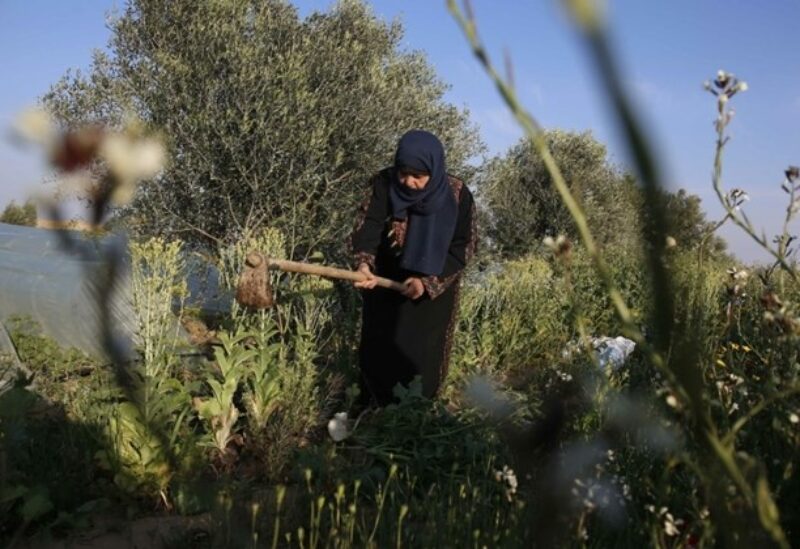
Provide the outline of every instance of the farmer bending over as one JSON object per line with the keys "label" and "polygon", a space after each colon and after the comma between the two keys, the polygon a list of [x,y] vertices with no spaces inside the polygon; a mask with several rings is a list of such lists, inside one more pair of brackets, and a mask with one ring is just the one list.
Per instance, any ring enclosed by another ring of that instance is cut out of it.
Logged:
{"label": "farmer bending over", "polygon": [[[456,318],[461,274],[476,250],[475,206],[471,192],[460,179],[447,174],[444,149],[439,139],[427,131],[413,130],[402,136],[396,151],[394,165],[381,171],[371,178],[367,197],[358,210],[352,245],[357,269],[369,278],[354,285],[363,289],[363,319],[359,357],[360,363],[362,396],[382,406],[392,401],[395,384],[408,385],[416,375],[421,377],[423,394],[429,398],[435,397],[446,374]],[[402,294],[375,286],[374,275],[404,281],[406,288]]]}

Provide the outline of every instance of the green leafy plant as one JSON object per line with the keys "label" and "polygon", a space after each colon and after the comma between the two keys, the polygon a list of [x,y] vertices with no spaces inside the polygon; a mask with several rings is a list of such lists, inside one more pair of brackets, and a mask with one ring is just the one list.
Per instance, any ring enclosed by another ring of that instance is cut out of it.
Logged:
{"label": "green leafy plant", "polygon": [[205,381],[211,391],[211,396],[207,398],[195,397],[194,404],[200,418],[206,422],[208,437],[206,444],[216,449],[221,457],[227,456],[229,446],[236,437],[235,427],[241,413],[233,400],[241,381],[245,376],[245,365],[249,364],[257,355],[256,350],[245,347],[242,342],[252,336],[246,332],[240,332],[233,335],[219,334],[220,346],[214,349],[215,362]]}
{"label": "green leafy plant", "polygon": [[258,335],[258,342],[255,348],[256,353],[247,375],[247,389],[244,400],[248,416],[248,427],[251,431],[256,432],[263,430],[278,407],[279,398],[281,389],[280,360],[282,344],[274,339],[277,332],[274,328]]}
{"label": "green leafy plant", "polygon": [[178,311],[187,291],[184,275],[185,268],[181,242],[166,243],[163,239],[153,238],[144,242],[131,244],[131,292],[138,323],[138,348],[141,358],[127,369],[131,389],[129,400],[124,400],[110,412],[105,430],[109,445],[96,454],[102,467],[110,470],[117,485],[130,494],[157,495],[169,507],[168,487],[173,476],[180,472],[182,459],[191,451],[192,436],[184,430],[190,407],[189,391],[178,377],[179,353],[181,346],[179,317],[173,313],[173,306]]}
{"label": "green leafy plant", "polygon": [[[756,543],[766,535],[780,546],[788,546],[787,537],[780,523],[777,507],[765,474],[753,458],[737,450],[734,434],[725,435],[716,419],[709,389],[703,382],[703,344],[707,332],[691,332],[675,322],[675,278],[664,258],[668,245],[668,222],[657,161],[627,99],[617,65],[608,43],[605,21],[596,3],[586,0],[567,0],[565,4],[579,29],[598,68],[602,83],[631,151],[645,198],[645,223],[641,229],[645,255],[648,259],[652,305],[649,321],[651,333],[649,338],[635,325],[631,311],[614,280],[587,222],[587,216],[566,182],[547,145],[542,128],[519,102],[512,81],[503,79],[496,71],[477,33],[477,25],[470,8],[465,17],[455,0],[449,0],[448,5],[487,72],[540,155],[577,227],[583,246],[593,260],[598,275],[625,331],[644,352],[649,362],[665,379],[670,392],[668,404],[674,407],[684,407],[687,423],[684,433],[687,439],[679,458],[691,467],[704,491],[718,535],[729,544],[751,542]],[[714,186],[720,198],[721,150],[727,140],[723,138],[723,131],[730,119],[725,110],[729,98],[743,87],[726,73],[721,73],[715,81],[719,115],[717,126],[719,136],[715,167]],[[778,265],[791,272],[785,259],[788,242],[772,252]],[[730,217],[735,204],[730,203],[725,206]],[[747,223],[736,223],[742,226],[755,237]],[[669,535],[679,532],[673,523]],[[787,210],[787,222],[791,215],[793,204]],[[784,397],[796,392],[793,386]],[[794,192],[787,186],[792,201]],[[761,411],[757,405],[752,415]]]}

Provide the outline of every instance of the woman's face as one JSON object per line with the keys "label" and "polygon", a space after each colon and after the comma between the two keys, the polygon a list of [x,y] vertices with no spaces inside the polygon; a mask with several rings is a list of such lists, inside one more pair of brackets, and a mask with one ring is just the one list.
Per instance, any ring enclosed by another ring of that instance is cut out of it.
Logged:
{"label": "woman's face", "polygon": [[431,177],[427,174],[403,168],[398,171],[398,178],[401,184],[413,190],[421,190],[425,188],[430,178]]}

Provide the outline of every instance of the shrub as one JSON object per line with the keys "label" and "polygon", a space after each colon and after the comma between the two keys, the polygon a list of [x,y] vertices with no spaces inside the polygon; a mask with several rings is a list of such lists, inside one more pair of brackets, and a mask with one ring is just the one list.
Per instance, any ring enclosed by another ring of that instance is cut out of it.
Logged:
{"label": "shrub", "polygon": [[26,201],[23,205],[19,206],[12,200],[5,208],[0,216],[0,222],[16,225],[29,226],[36,226],[37,218],[37,210],[35,204],[30,201]]}
{"label": "shrub", "polygon": [[168,3],[152,0],[133,0],[113,23],[109,53],[97,53],[89,76],[67,75],[44,98],[45,105],[68,126],[90,121],[116,124],[131,110],[152,129],[163,133],[169,139],[170,163],[164,175],[141,189],[129,217],[129,224],[148,234],[168,234],[209,243],[219,238],[232,243],[245,229],[267,224],[284,232],[291,255],[320,250],[341,259],[352,213],[369,175],[392,161],[391,154],[401,133],[420,126],[435,132],[447,146],[449,169],[468,176],[467,160],[481,150],[478,137],[465,112],[443,101],[446,89],[422,54],[400,50],[401,24],[381,22],[362,1],[342,1],[329,11],[300,19],[295,8],[284,1]]}

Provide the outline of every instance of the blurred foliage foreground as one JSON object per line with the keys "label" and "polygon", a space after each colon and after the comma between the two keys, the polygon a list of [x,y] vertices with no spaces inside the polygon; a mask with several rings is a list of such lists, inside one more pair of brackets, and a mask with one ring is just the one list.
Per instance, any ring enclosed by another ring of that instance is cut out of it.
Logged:
{"label": "blurred foliage foreground", "polygon": [[[165,546],[519,546],[553,537],[564,545],[714,545],[721,533],[709,510],[717,497],[745,518],[746,503],[733,482],[721,487],[723,494],[706,490],[687,405],[670,382],[638,349],[623,367],[603,369],[581,345],[576,319],[592,334],[619,334],[621,329],[584,253],[575,248],[567,262],[542,252],[472,273],[464,288],[449,381],[442,401],[426,402],[414,386],[398,393],[398,403],[380,411],[355,410],[357,298],[352,289],[310,279],[274,276],[280,303],[275,310],[256,314],[234,309],[229,317],[205,320],[216,323],[201,348],[185,349],[169,304],[182,296],[180,244],[155,239],[134,246],[134,295],[141,331],[140,359],[127,365],[130,391],[121,389],[110,368],[75,351],[62,350],[39,334],[34,323],[19,318],[11,330],[19,355],[33,375],[0,396],[2,535],[80,536],[104,526],[128,534],[138,516],[192,516],[203,520],[172,523],[158,535]],[[737,459],[746,464],[745,474],[771,492],[787,536],[797,535],[798,454],[797,335],[770,318],[776,306],[766,298],[780,284],[782,300],[798,302],[800,285],[777,273],[770,281],[713,262],[698,268],[695,254],[674,250],[665,258],[676,279],[676,322],[691,330],[703,358],[702,387],[714,423],[737,440]],[[635,257],[619,257],[609,267],[638,318],[646,318],[649,306],[647,282]],[[270,230],[219,253],[233,273],[252,244],[280,255],[281,234]],[[194,322],[193,310],[181,309],[180,316]]]}

